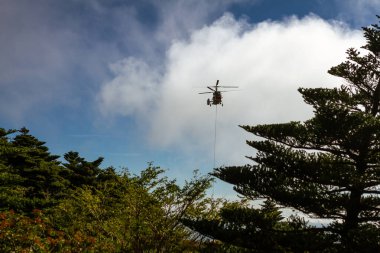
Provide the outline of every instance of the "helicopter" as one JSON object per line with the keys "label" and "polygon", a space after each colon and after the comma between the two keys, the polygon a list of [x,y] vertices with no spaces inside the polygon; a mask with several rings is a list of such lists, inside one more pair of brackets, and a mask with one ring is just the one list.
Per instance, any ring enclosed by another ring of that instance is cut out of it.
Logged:
{"label": "helicopter", "polygon": [[212,99],[208,98],[207,101],[207,106],[208,104],[211,108],[211,105],[216,105],[221,104],[223,107],[222,98],[222,92],[229,92],[227,91],[221,91],[217,89],[220,88],[238,88],[238,86],[218,86],[219,82],[219,80],[218,79],[215,86],[207,86],[208,89],[212,91],[198,93],[201,94],[206,94],[211,93],[213,94]]}

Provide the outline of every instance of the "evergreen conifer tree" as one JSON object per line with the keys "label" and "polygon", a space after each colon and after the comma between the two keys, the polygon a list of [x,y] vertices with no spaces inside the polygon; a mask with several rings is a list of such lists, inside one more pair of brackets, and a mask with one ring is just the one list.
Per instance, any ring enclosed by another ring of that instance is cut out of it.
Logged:
{"label": "evergreen conifer tree", "polygon": [[[102,156],[92,162],[84,160],[84,158],[80,157],[78,152],[71,151],[64,154],[64,159],[68,162],[62,165],[67,169],[65,177],[69,180],[72,186],[76,187],[80,187],[84,185],[89,185],[93,186],[96,184],[97,178],[100,174],[104,174],[104,171],[99,167],[103,160]],[[108,171],[111,172],[111,170]]]}
{"label": "evergreen conifer tree", "polygon": [[[236,191],[249,199],[266,198],[273,200],[278,206],[292,208],[313,218],[326,219],[325,226],[297,226],[290,220],[288,228],[277,228],[272,226],[267,234],[277,244],[284,246],[283,250],[297,251],[349,252],[380,252],[380,70],[380,28],[377,24],[363,28],[367,44],[361,48],[366,51],[364,55],[361,51],[351,48],[347,50],[347,60],[327,71],[332,75],[343,78],[346,82],[338,88],[300,88],[304,101],[314,108],[314,117],[304,122],[293,122],[276,124],[249,126],[240,126],[245,130],[259,137],[252,141],[247,141],[248,145],[257,150],[256,156],[248,158],[254,161],[253,165],[225,167],[215,169],[213,175],[222,180],[234,185]],[[210,226],[201,231],[201,221],[186,221],[187,225],[211,237],[226,241],[234,236],[221,221],[216,227]],[[250,223],[236,211],[227,216],[238,219],[233,223],[242,230],[246,230]],[[254,232],[251,237],[247,235],[240,237],[245,245],[236,241],[230,242],[255,249],[254,245],[248,243],[256,241]],[[257,231],[261,227],[256,223]],[[253,223],[258,221],[250,219]]]}
{"label": "evergreen conifer tree", "polygon": [[59,156],[51,155],[44,142],[29,134],[29,129],[23,128],[17,131],[0,129],[0,171],[1,185],[4,194],[1,199],[0,208],[29,212],[35,208],[42,208],[53,204],[63,195],[69,181],[62,177],[62,168],[59,161],[57,160]]}
{"label": "evergreen conifer tree", "polygon": [[25,178],[21,177],[16,169],[8,163],[8,157],[12,156],[15,152],[21,152],[19,148],[15,148],[10,142],[8,136],[17,131],[15,130],[6,130],[0,127],[0,210],[7,210],[11,208],[16,209],[16,210],[21,209],[28,200],[25,196],[26,188],[21,185],[25,182]]}

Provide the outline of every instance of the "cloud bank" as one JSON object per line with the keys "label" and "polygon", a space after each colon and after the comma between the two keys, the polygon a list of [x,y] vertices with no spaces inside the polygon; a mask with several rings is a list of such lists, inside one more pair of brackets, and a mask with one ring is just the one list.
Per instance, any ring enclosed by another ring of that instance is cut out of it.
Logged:
{"label": "cloud bank", "polygon": [[147,138],[153,147],[166,148],[177,148],[189,153],[189,157],[199,157],[200,153],[206,160],[211,158],[213,153],[215,108],[206,106],[207,96],[197,94],[204,90],[198,88],[213,85],[218,78],[222,85],[238,85],[240,91],[224,93],[224,107],[218,107],[217,116],[217,165],[226,164],[245,164],[244,155],[251,155],[253,151],[245,146],[245,139],[253,138],[242,131],[237,125],[275,123],[293,120],[305,120],[312,115],[311,108],[304,104],[300,95],[297,91],[297,87],[331,87],[340,85],[343,81],[327,75],[327,70],[345,59],[345,50],[350,47],[360,47],[364,43],[361,31],[351,30],[339,22],[327,22],[313,15],[300,19],[291,17],[279,22],[266,21],[252,26],[243,20],[236,20],[231,14],[226,14],[210,25],[193,31],[188,39],[172,41],[161,66],[150,66],[139,60],[128,58],[116,63],[115,78],[104,84],[98,96],[102,111],[111,114],[120,114],[124,116],[131,116],[136,113],[140,113],[141,126],[145,126]]}
{"label": "cloud bank", "polygon": [[159,66],[167,48],[173,40],[186,38],[191,30],[198,29],[213,20],[230,5],[247,0],[201,1],[195,0],[165,1],[112,1],[90,0],[83,1],[69,0],[54,2],[47,0],[24,1],[2,0],[0,4],[0,89],[0,117],[6,122],[17,125],[29,122],[36,117],[43,118],[50,114],[55,114],[55,110],[74,111],[80,110],[93,118],[94,95],[103,81],[112,77],[108,74],[120,74],[106,69],[109,63],[115,62],[127,56],[144,59],[144,64]]}

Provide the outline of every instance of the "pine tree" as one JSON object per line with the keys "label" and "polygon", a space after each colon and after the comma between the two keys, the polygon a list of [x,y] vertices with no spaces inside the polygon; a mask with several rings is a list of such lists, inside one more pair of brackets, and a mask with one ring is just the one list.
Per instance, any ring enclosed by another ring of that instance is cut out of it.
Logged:
{"label": "pine tree", "polygon": [[[70,182],[72,186],[76,187],[80,187],[84,185],[89,185],[94,186],[96,182],[98,177],[100,174],[104,175],[104,171],[102,171],[99,167],[103,160],[102,156],[91,162],[85,160],[84,158],[80,157],[78,152],[71,151],[64,154],[64,159],[68,162],[63,164],[66,169],[67,174],[65,176]],[[110,169],[109,172],[112,173]]]}
{"label": "pine tree", "polygon": [[[304,122],[293,122],[276,124],[249,126],[240,126],[245,130],[259,137],[252,141],[247,141],[248,145],[257,150],[256,156],[250,158],[255,164],[242,166],[217,168],[212,175],[233,185],[236,191],[249,199],[270,198],[279,206],[292,208],[310,217],[334,221],[324,226],[302,226],[298,229],[282,230],[283,234],[290,238],[301,231],[306,243],[296,245],[297,241],[296,236],[289,248],[293,251],[372,252],[380,252],[380,98],[380,27],[376,24],[363,29],[367,44],[361,48],[366,51],[364,55],[358,50],[351,48],[347,50],[347,60],[327,71],[332,75],[343,78],[346,82],[338,88],[299,88],[305,102],[314,108],[314,117]],[[209,228],[204,234],[213,235],[216,231]],[[280,244],[284,242],[278,237],[273,239]],[[252,238],[242,237],[243,240],[256,241]],[[322,243],[322,247],[316,247],[318,243]],[[247,226],[243,218],[239,219]],[[274,233],[268,233],[269,238]],[[192,227],[197,228],[196,222]]]}
{"label": "pine tree", "polygon": [[[59,161],[57,160],[59,156],[51,155],[44,142],[29,134],[29,129],[23,128],[17,131],[13,130],[7,131],[0,129],[0,162],[1,186],[4,190],[0,208],[11,209],[28,212],[36,208],[42,208],[53,204],[63,195],[69,181],[62,177],[62,168]],[[16,194],[10,195],[11,191]]]}
{"label": "pine tree", "polygon": [[279,209],[272,201],[266,200],[260,208],[251,208],[242,203],[228,203],[219,210],[219,218],[211,220],[201,220],[193,221],[189,219],[184,219],[182,222],[186,225],[202,234],[214,239],[218,239],[228,244],[244,248],[254,249],[258,252],[281,252],[281,246],[274,240],[274,236],[268,236],[269,233],[275,233],[274,227],[279,227],[286,226],[286,223],[280,222],[283,218]]}
{"label": "pine tree", "polygon": [[0,210],[7,210],[11,208],[16,209],[16,210],[21,209],[28,200],[25,195],[27,188],[22,186],[25,180],[19,175],[17,170],[8,164],[7,160],[9,160],[6,158],[17,152],[21,152],[20,148],[15,148],[10,142],[8,136],[16,132],[16,130],[6,130],[0,127]]}

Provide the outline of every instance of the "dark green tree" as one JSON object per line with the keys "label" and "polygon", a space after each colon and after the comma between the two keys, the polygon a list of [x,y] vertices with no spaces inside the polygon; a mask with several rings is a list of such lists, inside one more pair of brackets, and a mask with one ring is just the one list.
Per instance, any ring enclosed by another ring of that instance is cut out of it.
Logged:
{"label": "dark green tree", "polygon": [[8,163],[8,157],[13,156],[17,152],[22,152],[22,149],[16,148],[10,143],[9,136],[16,132],[16,130],[6,130],[0,127],[0,210],[7,210],[11,208],[19,210],[30,200],[25,196],[26,188],[22,186],[25,180],[25,179],[20,176],[17,170]]}
{"label": "dark green tree", "polygon": [[[72,187],[80,187],[86,185],[93,186],[95,185],[100,174],[104,174],[101,168],[99,167],[103,160],[102,156],[91,162],[85,160],[84,158],[80,157],[78,152],[71,151],[64,154],[64,159],[68,162],[62,165],[67,169],[65,177],[70,181]],[[111,171],[108,172],[112,173]]]}
{"label": "dark green tree", "polygon": [[[286,224],[280,222],[283,218],[278,208],[271,201],[267,200],[262,206],[261,208],[252,208],[239,202],[226,203],[219,211],[219,218],[208,220],[206,219],[194,221],[190,219],[184,219],[183,223],[191,228],[195,229],[200,233],[208,236],[213,239],[218,239],[228,244],[237,246],[241,248],[236,248],[236,252],[245,252],[242,248],[255,249],[261,252],[277,252],[280,246],[273,240],[273,236],[268,237],[268,233],[272,233],[275,232],[274,228],[281,227]],[[226,248],[222,247],[222,252]]]}
{"label": "dark green tree", "polygon": [[[266,236],[276,244],[294,251],[369,252],[380,252],[380,83],[380,28],[377,24],[363,28],[366,45],[362,47],[364,52],[351,48],[347,50],[347,60],[327,71],[332,75],[343,78],[346,82],[338,88],[299,88],[305,102],[314,108],[314,117],[304,122],[293,122],[276,124],[249,126],[240,126],[245,130],[259,137],[252,141],[247,141],[248,145],[257,150],[256,156],[250,158],[255,164],[242,166],[217,168],[212,174],[218,178],[234,185],[236,191],[249,199],[269,198],[282,207],[290,207],[312,218],[333,220],[323,226],[300,226],[296,229],[290,228],[296,223],[289,221],[290,229],[272,227]],[[242,229],[251,225],[245,219],[246,215],[241,215],[239,210],[225,216],[223,221],[229,221],[233,216],[237,217],[233,224]],[[228,227],[215,226],[216,228],[209,227],[204,233],[228,242],[226,235]],[[257,241],[254,232],[251,237],[246,235],[239,236],[247,248],[255,248],[248,244]],[[224,229],[223,238],[216,234]],[[301,242],[294,238],[301,233]],[[254,218],[248,221],[254,221],[256,227],[260,227]],[[192,226],[197,229],[197,222]],[[293,242],[289,239],[293,237]]]}
{"label": "dark green tree", "polygon": [[[62,168],[58,160],[59,156],[51,155],[44,142],[29,134],[29,130],[23,128],[18,131],[12,130],[7,131],[1,129],[0,143],[1,147],[0,154],[0,177],[4,195],[0,207],[6,209],[11,209],[28,212],[36,208],[41,208],[53,205],[61,197],[69,182],[62,176]],[[14,195],[10,194],[13,191]]]}

